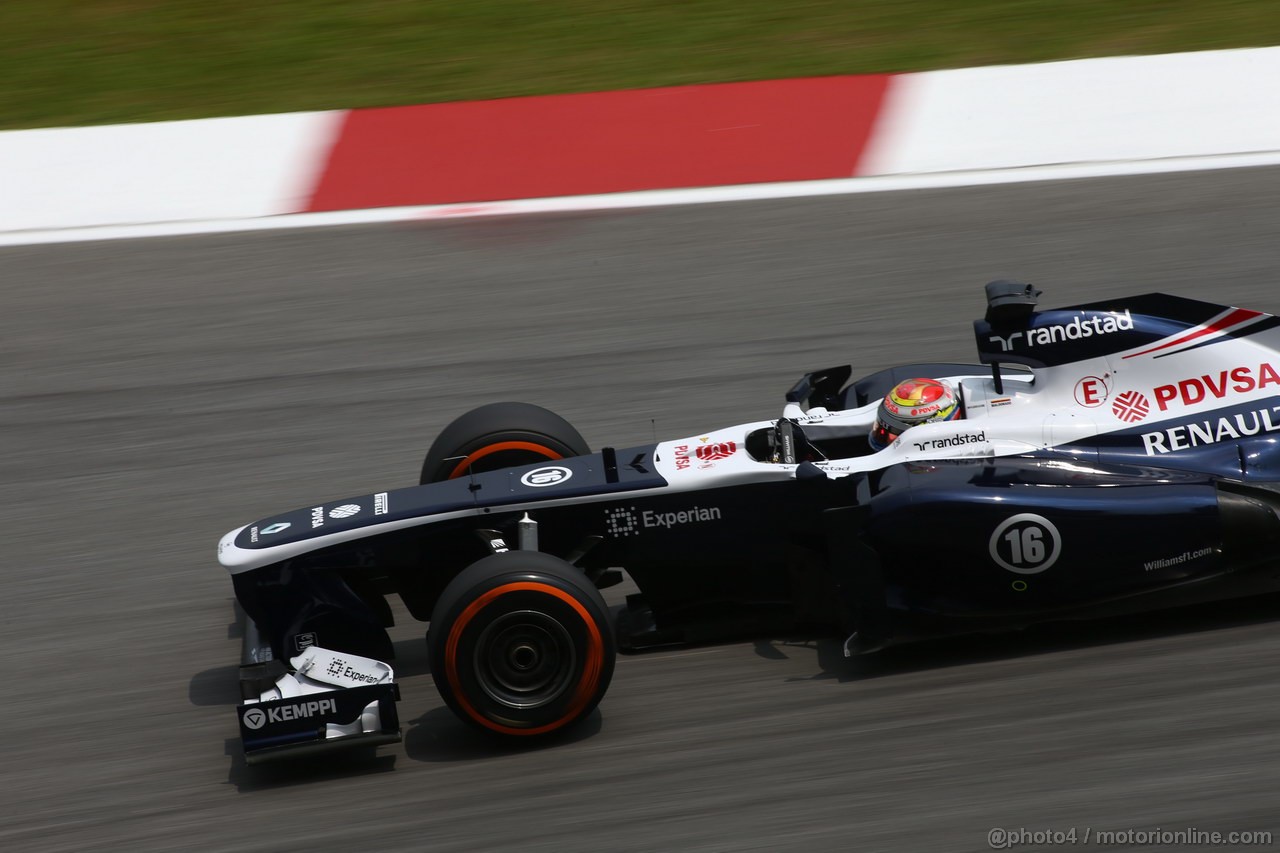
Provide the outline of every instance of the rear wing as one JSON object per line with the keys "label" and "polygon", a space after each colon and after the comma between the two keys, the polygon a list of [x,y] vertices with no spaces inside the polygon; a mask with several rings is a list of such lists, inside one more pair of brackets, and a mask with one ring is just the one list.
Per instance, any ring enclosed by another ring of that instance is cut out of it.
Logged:
{"label": "rear wing", "polygon": [[1278,318],[1264,313],[1158,293],[1118,298],[1113,300],[1041,311],[1035,310],[1040,291],[1029,284],[999,280],[986,286],[988,308],[984,318],[973,323],[980,362],[991,365],[998,384],[1000,363],[1020,364],[1035,369],[1119,355],[1126,359],[1149,354],[1157,358],[1231,338],[1253,334],[1280,325]]}

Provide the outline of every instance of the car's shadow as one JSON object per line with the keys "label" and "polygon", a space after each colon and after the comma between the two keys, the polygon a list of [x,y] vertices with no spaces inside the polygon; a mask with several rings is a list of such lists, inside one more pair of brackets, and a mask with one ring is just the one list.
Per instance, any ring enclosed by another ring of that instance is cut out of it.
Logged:
{"label": "car's shadow", "polygon": [[585,740],[597,735],[602,727],[602,716],[598,708],[568,731],[535,738],[530,741],[510,741],[500,740],[464,723],[444,705],[428,711],[409,723],[410,728],[406,731],[403,744],[406,756],[411,760],[436,763],[448,763],[534,752],[555,748]]}
{"label": "car's shadow", "polygon": [[334,779],[348,779],[353,777],[389,772],[395,769],[397,753],[391,750],[376,751],[376,747],[352,747],[347,749],[307,756],[294,756],[275,762],[247,765],[239,738],[230,738],[225,741],[225,753],[230,760],[228,782],[244,793],[316,783]]}
{"label": "car's shadow", "polygon": [[[552,749],[593,737],[602,729],[602,716],[598,709],[569,731],[535,739],[531,742],[510,742],[498,740],[462,722],[446,707],[440,706],[404,723],[402,748],[406,759],[429,763],[465,762]],[[308,756],[293,756],[276,762],[247,765],[239,738],[225,739],[225,755],[231,760],[228,781],[242,793],[321,782],[334,779],[383,773],[394,770],[399,749],[395,747],[356,747]]]}
{"label": "car's shadow", "polygon": [[845,658],[841,639],[800,637],[755,641],[754,652],[765,659],[788,659],[787,648],[800,647],[815,649],[819,673],[796,680],[833,679],[843,682],[865,680],[941,668],[1056,653],[1066,651],[1214,631],[1276,621],[1280,616],[1280,593],[1120,617],[1040,624],[1016,631],[954,636],[892,646],[875,653]]}
{"label": "car's shadow", "polygon": [[[1280,593],[1123,617],[1041,624],[1018,631],[957,636],[893,646],[873,654],[844,658],[842,638],[795,637],[757,641],[742,648],[768,660],[788,661],[799,652],[816,655],[817,673],[786,677],[786,681],[830,680],[856,682],[942,668],[1018,658],[1271,623],[1280,618]],[[602,715],[598,709],[570,731],[525,743],[499,741],[461,721],[442,704],[410,720],[402,720],[404,756],[410,760],[431,763],[467,762],[556,748],[595,737],[602,730]],[[228,781],[245,792],[393,771],[399,750],[360,748],[250,767],[246,765],[238,737],[226,740],[225,754],[232,760]],[[195,705],[238,705],[237,666],[209,669],[193,677],[188,690]],[[431,673],[421,639],[396,641],[396,676],[422,676]],[[634,653],[641,656],[662,650]]]}

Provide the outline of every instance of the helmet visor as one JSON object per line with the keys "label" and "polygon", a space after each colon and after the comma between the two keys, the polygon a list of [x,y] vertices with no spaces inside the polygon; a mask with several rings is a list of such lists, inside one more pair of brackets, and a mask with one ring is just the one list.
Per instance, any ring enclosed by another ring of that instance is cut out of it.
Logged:
{"label": "helmet visor", "polygon": [[892,426],[879,419],[877,419],[868,437],[870,445],[876,450],[881,450],[887,447],[895,441],[900,435],[900,429]]}

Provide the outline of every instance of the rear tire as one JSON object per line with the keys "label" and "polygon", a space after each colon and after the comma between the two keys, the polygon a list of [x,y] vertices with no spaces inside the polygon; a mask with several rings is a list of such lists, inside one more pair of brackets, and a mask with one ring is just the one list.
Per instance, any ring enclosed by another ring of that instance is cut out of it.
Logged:
{"label": "rear tire", "polygon": [[512,738],[532,738],[552,734],[580,722],[595,708],[608,688],[615,665],[616,647],[608,610],[600,594],[581,571],[548,553],[512,550],[483,558],[466,569],[445,588],[432,614],[428,643],[431,674],[448,707],[462,720],[492,734]]}
{"label": "rear tire", "polygon": [[430,447],[423,464],[419,483],[424,484],[465,476],[470,472],[476,473],[590,454],[590,448],[575,428],[558,415],[542,407],[520,402],[502,402],[479,407],[457,418],[444,429]]}

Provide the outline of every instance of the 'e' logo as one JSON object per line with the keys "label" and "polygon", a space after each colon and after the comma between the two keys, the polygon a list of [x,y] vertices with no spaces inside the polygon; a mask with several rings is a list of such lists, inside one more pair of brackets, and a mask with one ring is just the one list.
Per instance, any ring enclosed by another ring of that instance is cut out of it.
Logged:
{"label": "'e' logo", "polygon": [[1109,393],[1109,389],[1103,379],[1096,376],[1087,376],[1077,381],[1074,392],[1075,401],[1082,407],[1093,408],[1103,405],[1107,400]]}

